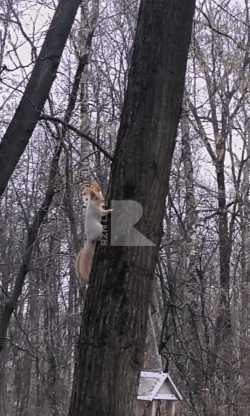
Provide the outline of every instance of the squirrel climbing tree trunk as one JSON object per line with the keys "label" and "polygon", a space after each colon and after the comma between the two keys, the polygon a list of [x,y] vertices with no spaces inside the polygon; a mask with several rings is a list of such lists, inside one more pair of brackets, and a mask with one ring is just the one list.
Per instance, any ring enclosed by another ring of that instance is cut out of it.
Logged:
{"label": "squirrel climbing tree trunk", "polygon": [[78,347],[69,415],[100,416],[121,416],[133,414],[134,402],[137,392],[145,341],[148,310],[156,260],[162,236],[161,226],[168,189],[170,168],[182,103],[187,57],[190,40],[195,0],[142,0],[141,2],[127,91],[124,104],[112,168],[111,182],[107,200],[133,200],[139,202],[143,208],[143,216],[136,227],[140,232],[154,243],[154,247],[120,247],[100,245],[94,259]]}

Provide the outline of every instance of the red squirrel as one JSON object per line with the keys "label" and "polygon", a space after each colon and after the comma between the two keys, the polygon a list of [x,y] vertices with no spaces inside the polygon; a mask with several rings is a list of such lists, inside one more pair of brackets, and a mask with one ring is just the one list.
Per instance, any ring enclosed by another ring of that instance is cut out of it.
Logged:
{"label": "red squirrel", "polygon": [[113,211],[111,210],[113,209],[103,210],[101,206],[104,202],[100,187],[97,182],[93,182],[92,187],[85,187],[83,191],[88,197],[88,204],[85,219],[85,231],[87,238],[86,242],[83,249],[79,253],[76,259],[76,271],[79,281],[85,285],[88,285],[89,281],[89,277],[91,269],[95,248],[96,242],[101,240],[102,230],[101,217],[106,215]]}

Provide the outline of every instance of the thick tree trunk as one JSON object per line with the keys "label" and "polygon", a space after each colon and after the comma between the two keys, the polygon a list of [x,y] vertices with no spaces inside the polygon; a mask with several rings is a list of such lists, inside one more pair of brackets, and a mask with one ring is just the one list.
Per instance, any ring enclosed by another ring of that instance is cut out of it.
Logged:
{"label": "thick tree trunk", "polygon": [[39,56],[37,60],[33,71],[20,103],[12,120],[4,136],[0,145],[0,196],[2,195],[13,172],[17,164],[27,145],[39,118],[41,112],[48,97],[51,87],[56,76],[57,69],[60,62],[61,56],[75,18],[76,12],[82,0],[60,0],[44,42]]}
{"label": "thick tree trunk", "polygon": [[127,90],[112,170],[112,181],[108,200],[135,200],[143,206],[144,214],[137,229],[154,243],[156,247],[119,247],[99,245],[92,270],[84,317],[77,354],[70,410],[70,416],[100,416],[111,416],[132,415],[137,389],[145,341],[149,302],[157,255],[162,235],[161,226],[168,187],[170,167],[181,108],[188,49],[190,39],[195,0],[143,0],[140,7],[138,24]]}

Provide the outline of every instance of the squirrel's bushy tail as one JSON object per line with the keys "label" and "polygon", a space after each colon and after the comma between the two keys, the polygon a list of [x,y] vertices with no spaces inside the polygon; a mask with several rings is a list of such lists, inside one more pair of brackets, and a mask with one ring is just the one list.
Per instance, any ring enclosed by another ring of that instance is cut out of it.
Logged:
{"label": "squirrel's bushy tail", "polygon": [[96,243],[91,241],[92,240],[87,240],[86,245],[85,243],[84,247],[79,253],[76,259],[76,273],[80,282],[84,284],[84,285],[88,285],[89,281],[89,277],[93,260],[94,252]]}

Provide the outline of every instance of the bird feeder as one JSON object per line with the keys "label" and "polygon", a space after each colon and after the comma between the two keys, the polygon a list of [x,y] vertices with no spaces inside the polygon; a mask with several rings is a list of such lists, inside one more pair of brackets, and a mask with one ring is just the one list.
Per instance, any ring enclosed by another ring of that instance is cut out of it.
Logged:
{"label": "bird feeder", "polygon": [[137,399],[136,408],[136,416],[174,416],[175,410],[175,405],[177,402],[182,400],[182,397],[176,386],[168,373],[146,372],[141,372],[140,381]]}

